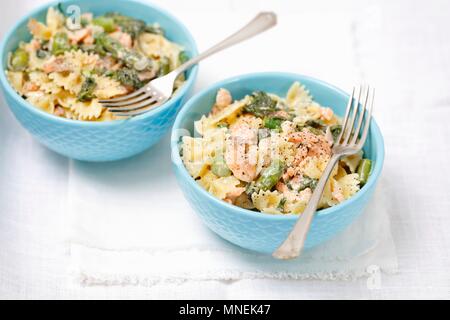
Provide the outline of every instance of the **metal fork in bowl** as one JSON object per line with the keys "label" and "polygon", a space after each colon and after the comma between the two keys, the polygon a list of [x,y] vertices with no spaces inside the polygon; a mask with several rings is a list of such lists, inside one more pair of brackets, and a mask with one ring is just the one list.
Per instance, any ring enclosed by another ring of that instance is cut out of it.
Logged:
{"label": "metal fork in bowl", "polygon": [[[298,257],[302,250],[312,221],[326,184],[335,166],[343,156],[354,154],[361,150],[366,140],[370,126],[374,97],[374,90],[367,86],[364,91],[361,85],[358,89],[353,88],[351,96],[349,99],[342,126],[342,130],[332,146],[332,155],[314,191],[308,204],[284,242],[273,252],[272,256],[278,259],[290,259]],[[358,92],[357,99],[355,97],[355,92]]]}
{"label": "metal fork in bowl", "polygon": [[245,26],[224,40],[197,56],[191,59],[166,75],[162,77],[153,80],[140,89],[128,95],[112,99],[99,101],[116,116],[136,116],[147,112],[163,104],[170,98],[173,92],[174,85],[176,78],[190,67],[213,54],[250,38],[276,25],[277,21],[275,13],[271,12],[261,12]]}

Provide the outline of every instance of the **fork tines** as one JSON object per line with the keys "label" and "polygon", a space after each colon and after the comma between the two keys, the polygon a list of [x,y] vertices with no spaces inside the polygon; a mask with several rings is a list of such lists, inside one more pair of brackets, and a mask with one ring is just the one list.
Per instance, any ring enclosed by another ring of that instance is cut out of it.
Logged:
{"label": "fork tines", "polygon": [[336,144],[346,146],[355,147],[359,149],[363,146],[367,136],[370,124],[372,110],[375,90],[367,85],[365,86],[361,85],[353,88],[351,96],[349,100],[342,125],[341,132],[336,140]]}
{"label": "fork tines", "polygon": [[152,108],[159,106],[163,102],[162,95],[158,92],[151,88],[146,86],[132,93],[125,96],[107,100],[101,100],[100,102],[105,107],[116,116],[134,116],[142,114],[148,111]]}

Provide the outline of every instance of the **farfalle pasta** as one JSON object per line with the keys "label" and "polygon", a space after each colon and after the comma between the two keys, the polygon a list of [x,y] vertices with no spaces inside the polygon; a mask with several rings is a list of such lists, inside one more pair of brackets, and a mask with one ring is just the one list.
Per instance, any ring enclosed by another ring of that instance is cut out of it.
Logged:
{"label": "farfalle pasta", "polygon": [[[325,107],[316,102],[305,87],[296,81],[289,89],[285,98],[266,92],[259,91],[233,102],[231,93],[224,89],[218,91],[216,101],[208,115],[203,115],[194,125],[198,137],[184,136],[181,141],[182,160],[189,174],[206,190],[219,199],[244,208],[272,214],[300,214],[304,211],[321,176],[331,157],[333,143],[341,131],[340,120],[329,107]],[[371,163],[369,159],[365,159],[362,151],[357,154],[345,157],[336,165],[326,186],[318,208],[326,208],[340,203],[353,196],[365,184],[370,173]]]}
{"label": "farfalle pasta", "polygon": [[[122,96],[140,88],[153,79],[166,74],[176,68],[187,59],[182,47],[166,39],[163,31],[158,24],[149,24],[115,12],[95,17],[90,13],[82,13],[79,25],[75,24],[58,9],[49,7],[45,21],[30,20],[27,25],[33,38],[28,42],[24,42],[10,55],[6,72],[10,84],[23,98],[36,107],[51,114],[73,120],[90,121],[109,121],[122,118],[115,116],[100,104],[99,100]],[[185,80],[182,74],[175,83],[175,89],[181,86]]]}

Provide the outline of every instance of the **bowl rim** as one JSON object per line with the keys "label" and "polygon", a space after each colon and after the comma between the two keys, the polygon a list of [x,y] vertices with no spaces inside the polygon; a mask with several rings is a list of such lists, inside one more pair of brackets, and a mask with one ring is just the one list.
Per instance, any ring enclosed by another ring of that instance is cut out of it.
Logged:
{"label": "bowl rim", "polygon": [[[300,215],[291,214],[277,215],[267,213],[254,211],[242,208],[235,205],[229,204],[215,197],[199,185],[189,174],[184,165],[180,156],[178,147],[179,137],[177,134],[181,122],[197,102],[200,99],[214,90],[233,82],[240,82],[252,79],[261,79],[269,77],[274,78],[294,78],[301,82],[302,79],[314,82],[324,87],[348,98],[349,96],[346,92],[333,85],[326,82],[309,76],[294,73],[276,72],[262,72],[250,73],[234,76],[217,82],[205,88],[189,99],[178,114],[173,125],[171,136],[171,155],[172,163],[184,179],[188,181],[190,187],[218,205],[250,218],[278,221],[282,220],[289,221],[296,221]],[[381,173],[385,157],[384,142],[381,132],[374,118],[372,117],[370,129],[369,133],[372,137],[375,147],[377,160],[367,183],[354,195],[343,202],[328,208],[319,210],[315,216],[323,217],[348,209],[351,205],[366,193],[373,189]]]}
{"label": "bowl rim", "polygon": [[[6,71],[1,64],[0,77],[0,83],[6,94],[12,97],[21,107],[25,108],[32,113],[37,116],[43,117],[52,122],[79,127],[115,127],[123,125],[125,123],[134,123],[156,115],[172,107],[174,102],[185,96],[194,84],[198,73],[198,65],[194,65],[190,70],[190,74],[188,78],[182,86],[169,100],[159,107],[155,109],[138,116],[122,119],[124,120],[102,121],[91,121],[75,120],[59,117],[41,110],[25,100],[14,90],[6,77]],[[70,0],[55,0],[41,5],[31,11],[18,20],[6,33],[0,43],[0,58],[2,62],[5,55],[6,45],[14,35],[19,26],[28,21],[31,17],[48,8]],[[178,29],[185,34],[192,48],[192,56],[198,55],[198,50],[197,45],[191,33],[184,24],[167,10],[147,1],[139,0],[128,0],[127,3],[131,5],[140,4],[145,6],[152,10],[157,11],[167,16],[170,20],[176,24]],[[80,2],[90,2],[99,0],[73,0]]]}

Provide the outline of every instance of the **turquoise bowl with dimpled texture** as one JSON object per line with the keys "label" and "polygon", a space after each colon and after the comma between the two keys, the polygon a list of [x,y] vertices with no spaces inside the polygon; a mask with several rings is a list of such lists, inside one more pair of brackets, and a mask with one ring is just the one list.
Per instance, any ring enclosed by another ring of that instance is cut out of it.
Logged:
{"label": "turquoise bowl with dimpled texture", "polygon": [[[284,97],[293,81],[299,81],[306,86],[313,96],[321,105],[331,107],[338,115],[343,116],[349,96],[341,90],[322,81],[301,75],[285,73],[256,73],[239,76],[216,83],[196,95],[188,101],[176,118],[172,131],[171,144],[173,167],[179,184],[187,201],[209,228],[228,241],[244,248],[263,253],[272,253],[285,239],[297,220],[298,216],[292,215],[274,215],[247,210],[224,202],[214,197],[196,183],[184,167],[179,154],[180,137],[187,134],[194,135],[193,123],[203,115],[208,113],[215,100],[215,94],[219,88],[227,88],[232,94],[234,99],[240,99],[256,90],[264,90]],[[373,193],[382,169],[384,157],[384,148],[383,139],[375,120],[372,120],[369,136],[364,147],[365,157],[370,158],[373,162],[372,172],[367,183],[356,195],[336,206],[318,211],[315,216],[305,244],[306,249],[314,247],[330,239],[348,227],[363,211]]]}
{"label": "turquoise bowl with dimpled texture", "polygon": [[82,12],[91,12],[96,15],[114,11],[149,22],[158,22],[165,31],[165,36],[170,40],[182,45],[190,57],[198,54],[195,42],[187,29],[180,21],[164,10],[146,2],[134,0],[69,0],[50,3],[35,10],[20,20],[3,39],[0,49],[3,70],[0,73],[0,82],[8,105],[20,123],[40,142],[52,150],[68,157],[80,160],[91,161],[110,161],[126,158],[142,152],[158,142],[163,135],[168,131],[173,122],[178,111],[184,103],[188,94],[191,90],[197,75],[197,66],[193,67],[187,73],[187,80],[181,89],[167,102],[162,106],[143,115],[123,120],[104,122],[93,122],[69,120],[46,113],[29,104],[14,91],[6,78],[5,72],[8,53],[16,49],[20,41],[27,41],[31,38],[27,28],[28,19],[34,18],[44,22],[47,9],[50,5],[54,7],[60,2],[64,11],[71,5],[78,5]]}

